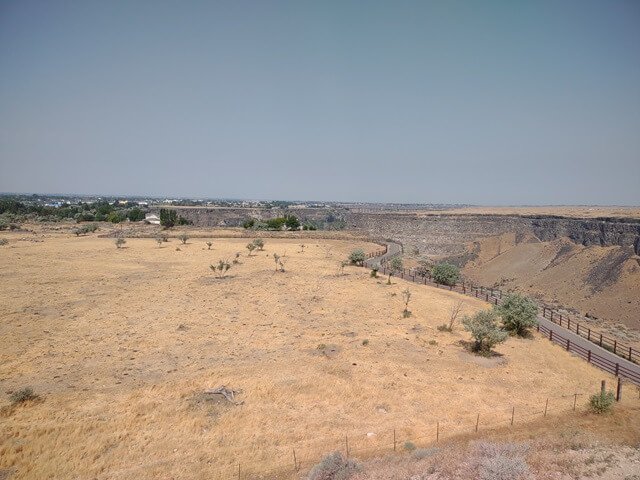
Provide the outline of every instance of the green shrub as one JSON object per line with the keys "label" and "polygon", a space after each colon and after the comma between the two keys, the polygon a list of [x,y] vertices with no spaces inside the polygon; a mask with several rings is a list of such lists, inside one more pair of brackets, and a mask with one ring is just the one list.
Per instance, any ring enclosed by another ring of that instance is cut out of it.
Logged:
{"label": "green shrub", "polygon": [[145,215],[140,208],[136,207],[133,207],[128,213],[128,217],[130,221],[135,222],[141,221],[145,219]]}
{"label": "green shrub", "polygon": [[498,323],[498,317],[495,311],[491,310],[484,310],[476,313],[472,316],[464,316],[462,323],[467,331],[471,332],[474,342],[472,349],[475,352],[482,354],[488,354],[495,345],[503,342],[507,339],[508,335],[505,331],[501,330]]}
{"label": "green shrub", "polygon": [[379,267],[378,265],[374,265],[371,270],[370,275],[370,277],[375,278],[377,278],[379,269]]}
{"label": "green shrub", "polygon": [[408,441],[403,444],[404,448],[409,451],[414,451],[416,448],[415,444],[413,442],[409,441]]}
{"label": "green shrub", "polygon": [[155,241],[158,243],[159,249],[164,241],[165,241],[163,237],[156,237]]}
{"label": "green shrub", "polygon": [[460,271],[458,267],[449,263],[443,262],[435,265],[432,270],[432,277],[435,282],[439,284],[447,285],[452,286],[456,284],[460,277]]}
{"label": "green shrub", "polygon": [[3,246],[8,244],[9,243],[7,239],[5,238],[0,238],[0,246]]}
{"label": "green shrub", "polygon": [[219,277],[217,278],[224,278],[229,269],[231,268],[231,264],[230,264],[225,260],[219,260],[217,265],[210,265],[210,269]]}
{"label": "green shrub", "polygon": [[245,221],[243,224],[243,228],[248,229],[253,228],[255,224],[255,220],[253,219],[252,219]]}
{"label": "green shrub", "polygon": [[362,265],[364,263],[366,256],[364,250],[360,249],[353,249],[348,258],[352,264],[358,265]]}
{"label": "green shrub", "polygon": [[528,334],[528,329],[536,325],[536,317],[538,313],[538,305],[532,300],[525,296],[517,294],[507,294],[500,305],[495,305],[494,309],[501,317],[504,329],[516,335],[523,337]]}
{"label": "green shrub", "polygon": [[186,244],[186,243],[189,238],[186,234],[183,234],[178,237],[182,242],[183,245]]}
{"label": "green shrub", "polygon": [[613,393],[609,392],[601,392],[590,397],[589,406],[592,412],[599,414],[609,413],[612,409],[613,405],[615,401],[615,397]]}
{"label": "green shrub", "polygon": [[126,245],[126,240],[123,238],[120,237],[115,240],[115,244],[117,248],[121,248],[125,243]]}
{"label": "green shrub", "polygon": [[348,459],[344,459],[338,451],[328,455],[327,455],[316,465],[312,468],[306,480],[347,480],[359,470],[357,464],[353,461]]}
{"label": "green shrub", "polygon": [[255,244],[251,243],[248,243],[246,246],[246,247],[248,250],[249,251],[248,256],[251,256],[252,252],[257,248]]}
{"label": "green shrub", "polygon": [[34,393],[33,389],[29,387],[25,388],[14,392],[10,396],[10,400],[13,405],[16,405],[24,402],[38,399],[40,397]]}

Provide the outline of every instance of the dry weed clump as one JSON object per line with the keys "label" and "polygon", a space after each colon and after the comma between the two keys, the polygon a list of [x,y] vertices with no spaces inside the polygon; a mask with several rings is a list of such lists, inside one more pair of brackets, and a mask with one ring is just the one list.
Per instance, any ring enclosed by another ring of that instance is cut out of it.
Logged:
{"label": "dry weed clump", "polygon": [[340,453],[338,451],[327,455],[315,466],[311,470],[306,480],[348,480],[352,475],[358,471],[358,465],[352,460],[344,459]]}

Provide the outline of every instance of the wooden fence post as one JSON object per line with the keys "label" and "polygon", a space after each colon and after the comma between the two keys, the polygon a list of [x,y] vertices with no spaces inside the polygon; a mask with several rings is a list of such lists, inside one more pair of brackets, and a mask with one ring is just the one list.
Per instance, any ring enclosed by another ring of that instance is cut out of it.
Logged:
{"label": "wooden fence post", "polygon": [[573,408],[574,412],[576,410],[577,398],[577,393],[575,393],[574,396],[574,401]]}
{"label": "wooden fence post", "polygon": [[480,416],[479,412],[477,415],[477,419],[475,429],[476,434],[478,432],[479,420],[479,414]]}
{"label": "wooden fence post", "polygon": [[606,392],[606,380],[602,380],[601,383],[601,394],[603,394],[603,396]]}
{"label": "wooden fence post", "polygon": [[632,347],[629,347],[629,361],[632,361]]}
{"label": "wooden fence post", "polygon": [[553,341],[553,332],[551,329],[549,332],[549,340],[552,341]]}
{"label": "wooden fence post", "polygon": [[293,450],[294,468],[294,472],[297,472],[298,470],[298,466],[296,457],[295,448]]}
{"label": "wooden fence post", "polygon": [[513,425],[514,421],[515,406],[513,406],[512,410],[511,425]]}
{"label": "wooden fence post", "polygon": [[591,363],[591,350],[588,350],[587,358],[587,362],[590,363]]}
{"label": "wooden fence post", "polygon": [[619,374],[619,363],[616,363],[615,374],[615,376],[618,376]]}
{"label": "wooden fence post", "polygon": [[549,400],[547,397],[544,411],[544,415],[542,416],[546,417],[547,413],[548,406]]}
{"label": "wooden fence post", "polygon": [[616,401],[620,402],[622,395],[622,382],[621,377],[618,377],[617,389],[616,396]]}
{"label": "wooden fence post", "polygon": [[570,349],[570,341],[571,340],[567,339],[566,346],[566,350],[569,351]]}
{"label": "wooden fence post", "polygon": [[437,422],[436,443],[440,442],[439,441],[439,421]]}
{"label": "wooden fence post", "polygon": [[613,353],[616,354],[617,352],[616,353],[617,345],[617,340],[614,340],[614,346]]}
{"label": "wooden fence post", "polygon": [[349,451],[348,436],[349,435],[345,434],[346,453],[347,460],[349,457]]}
{"label": "wooden fence post", "polygon": [[590,328],[588,328],[588,335],[587,337],[588,341],[591,341],[591,337],[590,339],[591,333]]}

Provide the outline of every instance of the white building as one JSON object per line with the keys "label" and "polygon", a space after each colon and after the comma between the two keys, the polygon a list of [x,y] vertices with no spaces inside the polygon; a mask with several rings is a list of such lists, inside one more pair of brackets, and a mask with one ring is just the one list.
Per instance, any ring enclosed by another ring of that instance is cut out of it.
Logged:
{"label": "white building", "polygon": [[148,212],[145,216],[145,222],[147,222],[151,224],[158,225],[160,224],[160,219],[157,215],[149,213]]}

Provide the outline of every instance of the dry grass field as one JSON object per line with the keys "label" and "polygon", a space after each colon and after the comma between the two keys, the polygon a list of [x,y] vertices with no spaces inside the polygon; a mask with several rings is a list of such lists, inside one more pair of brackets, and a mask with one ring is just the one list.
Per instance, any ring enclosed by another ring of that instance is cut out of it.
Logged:
{"label": "dry grass field", "polygon": [[[540,415],[549,396],[549,415],[558,415],[572,407],[574,392],[595,393],[601,379],[613,379],[543,339],[510,339],[496,349],[502,355],[488,360],[466,353],[460,342],[470,338],[459,328],[452,334],[436,330],[448,319],[450,308],[462,298],[466,314],[488,306],[482,302],[437,289],[370,277],[367,270],[347,266],[341,276],[337,266],[355,246],[372,252],[380,247],[355,241],[266,239],[265,250],[247,258],[246,239],[212,239],[213,247],[208,251],[203,238],[189,240],[185,246],[175,239],[158,247],[153,238],[128,239],[124,249],[116,249],[113,239],[53,233],[25,242],[20,234],[7,234],[10,244],[0,248],[0,390],[4,406],[9,406],[8,393],[30,385],[42,400],[6,409],[0,417],[0,473],[10,478],[182,479],[231,478],[240,462],[244,472],[261,472],[292,463],[292,447],[296,448],[298,461],[313,462],[323,453],[342,446],[347,433],[353,451],[390,444],[394,427],[399,441],[432,439],[437,420],[443,437],[471,428],[480,412],[481,424],[509,421],[515,404],[517,424]],[[237,251],[243,254],[226,279],[217,279],[208,266],[220,258],[233,259]],[[239,407],[201,392],[222,385],[238,390]],[[411,289],[410,318],[402,318],[402,289]],[[286,256],[286,272],[275,272],[273,252]]]}

